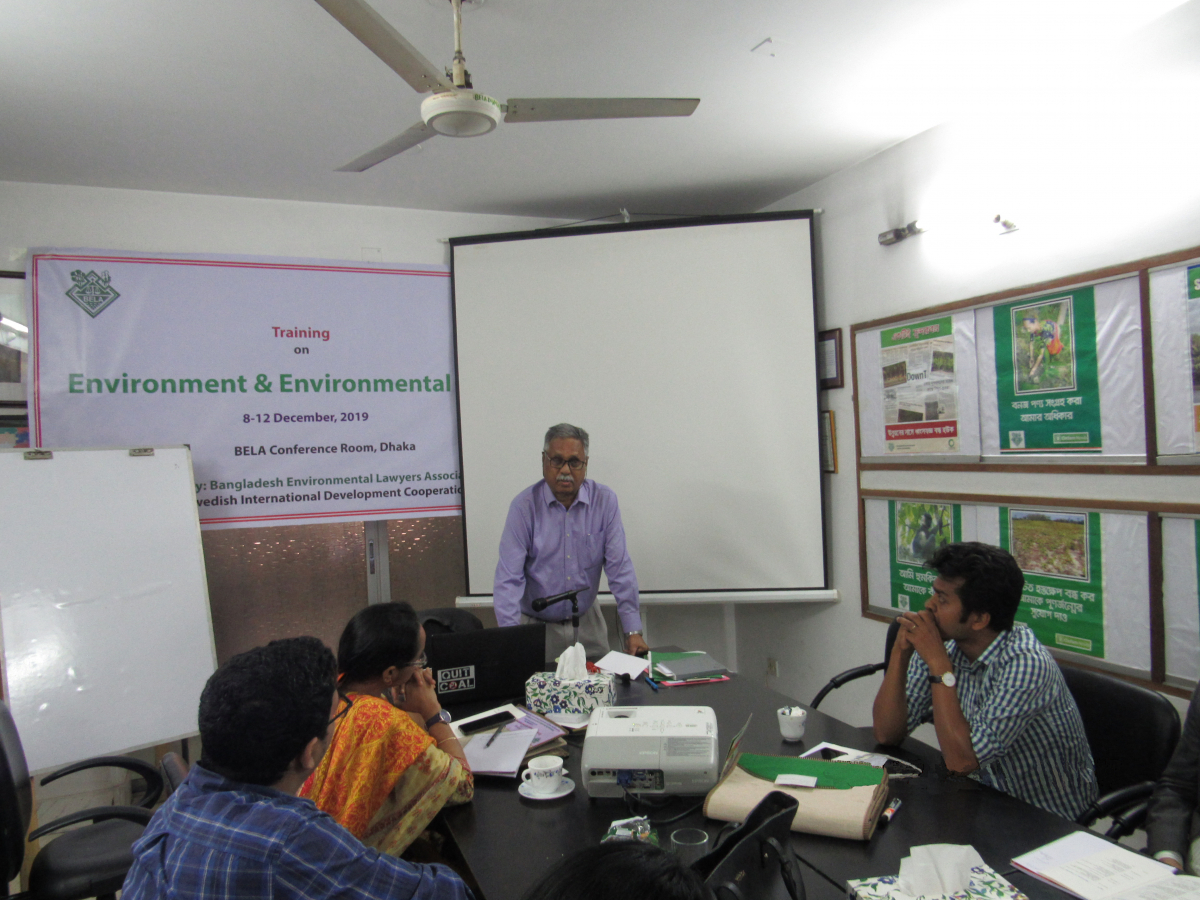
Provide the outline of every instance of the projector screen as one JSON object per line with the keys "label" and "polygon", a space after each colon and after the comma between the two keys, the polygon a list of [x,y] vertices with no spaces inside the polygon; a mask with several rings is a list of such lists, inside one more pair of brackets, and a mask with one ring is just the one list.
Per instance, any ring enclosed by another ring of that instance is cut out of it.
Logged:
{"label": "projector screen", "polygon": [[469,595],[491,595],[500,539],[510,502],[522,489],[541,479],[543,436],[548,427],[564,421],[590,432],[588,477],[612,488],[618,497],[630,553],[642,593],[728,591],[774,592],[825,588],[810,212],[698,219],[451,239],[463,490]]}

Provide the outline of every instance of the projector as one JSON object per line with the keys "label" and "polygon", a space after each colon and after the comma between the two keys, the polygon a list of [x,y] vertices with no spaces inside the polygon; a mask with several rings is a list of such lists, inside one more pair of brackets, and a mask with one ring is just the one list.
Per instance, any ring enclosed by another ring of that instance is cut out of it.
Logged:
{"label": "projector", "polygon": [[625,793],[659,795],[704,795],[716,784],[719,773],[717,720],[713,708],[688,706],[657,706],[653,707],[603,707],[593,710],[589,719],[582,756],[583,782],[589,797],[619,798]]}

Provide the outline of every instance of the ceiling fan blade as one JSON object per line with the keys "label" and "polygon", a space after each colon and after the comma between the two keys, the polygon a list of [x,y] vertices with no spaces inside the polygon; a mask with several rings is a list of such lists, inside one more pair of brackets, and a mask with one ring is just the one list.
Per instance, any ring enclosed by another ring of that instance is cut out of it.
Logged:
{"label": "ceiling fan blade", "polygon": [[331,15],[419,93],[453,90],[453,86],[442,73],[377,12],[363,0],[315,0]]}
{"label": "ceiling fan blade", "polygon": [[523,122],[621,118],[690,116],[698,106],[700,99],[656,98],[514,98],[508,100],[505,122]]}
{"label": "ceiling fan blade", "polygon": [[403,133],[336,170],[343,172],[361,172],[409,149],[436,135],[434,130],[422,122],[409,128]]}

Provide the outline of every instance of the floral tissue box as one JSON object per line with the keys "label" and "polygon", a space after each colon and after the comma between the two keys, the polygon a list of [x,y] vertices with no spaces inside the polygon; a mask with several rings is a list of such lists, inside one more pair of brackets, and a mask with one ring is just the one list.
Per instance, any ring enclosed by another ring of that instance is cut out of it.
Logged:
{"label": "floral tissue box", "polygon": [[558,713],[571,713],[589,715],[594,708],[612,705],[615,701],[615,688],[613,676],[609,673],[596,673],[584,679],[572,680],[559,679],[554,673],[546,672],[533,674],[526,682],[526,706],[539,714]]}
{"label": "floral tissue box", "polygon": [[847,881],[850,892],[849,896],[858,900],[1030,900],[1027,896],[987,865],[972,867],[969,887],[965,890],[949,894],[912,896],[900,889],[898,876],[889,876]]}

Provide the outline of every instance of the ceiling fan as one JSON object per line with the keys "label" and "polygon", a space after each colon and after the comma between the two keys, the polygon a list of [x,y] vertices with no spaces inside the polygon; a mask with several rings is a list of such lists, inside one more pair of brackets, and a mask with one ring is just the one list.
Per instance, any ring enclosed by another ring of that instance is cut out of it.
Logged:
{"label": "ceiling fan", "polygon": [[515,123],[617,118],[690,116],[699,104],[699,99],[659,98],[511,98],[505,103],[474,90],[465,63],[461,40],[461,0],[452,0],[456,49],[451,67],[442,73],[364,0],[316,0],[321,6],[419,93],[433,92],[421,105],[422,120],[401,134],[343,166],[338,171],[361,172],[439,134],[452,137],[472,137],[492,132],[503,116],[505,122]]}

